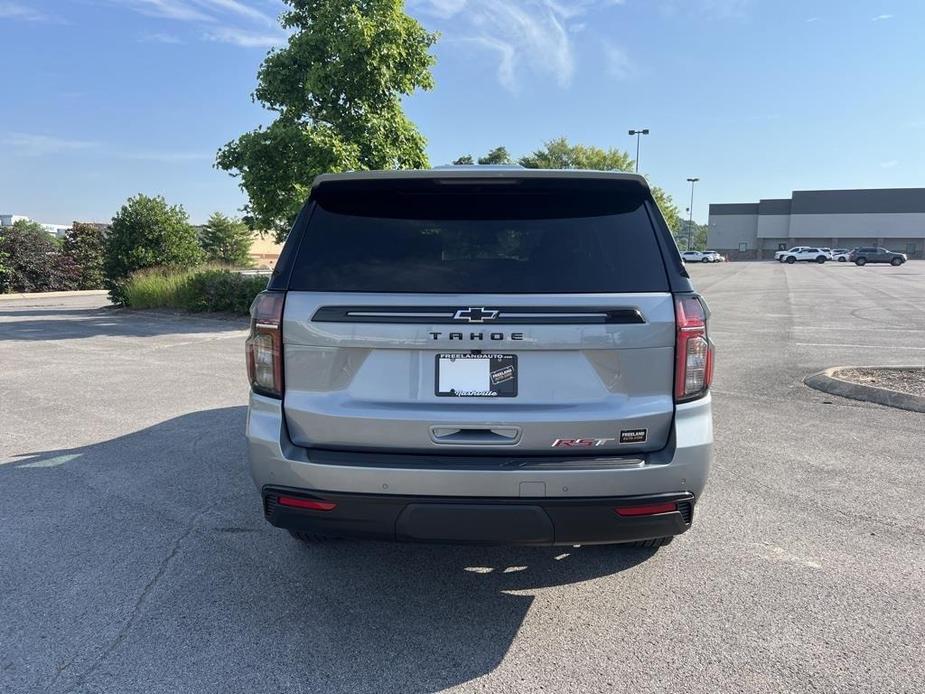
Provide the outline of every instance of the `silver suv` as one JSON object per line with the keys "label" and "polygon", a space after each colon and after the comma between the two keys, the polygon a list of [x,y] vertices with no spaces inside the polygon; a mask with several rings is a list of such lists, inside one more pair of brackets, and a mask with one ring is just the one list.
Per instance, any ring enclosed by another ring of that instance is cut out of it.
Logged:
{"label": "silver suv", "polygon": [[690,528],[694,506],[704,488],[712,455],[711,381],[713,349],[707,330],[708,309],[693,287],[644,177],[616,173],[456,167],[444,170],[369,172],[319,176],[290,234],[268,288],[254,300],[247,358],[251,390],[247,429],[250,464],[267,520],[306,541],[345,536],[394,540],[546,545],[629,542],[657,547]]}

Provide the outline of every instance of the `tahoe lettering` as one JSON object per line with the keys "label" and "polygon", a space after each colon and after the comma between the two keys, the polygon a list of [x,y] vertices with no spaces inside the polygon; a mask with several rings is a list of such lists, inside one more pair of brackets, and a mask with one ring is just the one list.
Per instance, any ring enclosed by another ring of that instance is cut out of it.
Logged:
{"label": "tahoe lettering", "polygon": [[463,332],[451,332],[447,333],[435,331],[430,331],[429,333],[433,340],[438,340],[445,334],[449,340],[483,340],[502,341],[508,339],[514,341],[520,341],[524,339],[524,334],[521,332],[514,332],[507,334],[500,332],[492,332],[488,333],[482,332],[469,332],[468,334]]}

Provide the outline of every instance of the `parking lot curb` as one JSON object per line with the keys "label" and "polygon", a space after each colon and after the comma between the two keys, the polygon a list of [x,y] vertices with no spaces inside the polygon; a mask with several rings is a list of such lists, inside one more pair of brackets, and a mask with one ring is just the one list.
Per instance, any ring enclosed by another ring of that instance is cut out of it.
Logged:
{"label": "parking lot curb", "polygon": [[72,290],[70,291],[60,291],[21,293],[0,294],[0,300],[19,299],[56,298],[63,297],[98,296],[107,295],[107,290]]}
{"label": "parking lot curb", "polygon": [[839,370],[848,369],[905,368],[922,368],[918,366],[914,367],[893,366],[887,367],[876,367],[838,366],[810,375],[803,380],[806,385],[820,391],[852,399],[870,402],[905,410],[925,413],[925,397],[877,387],[854,383],[837,378],[834,374]]}

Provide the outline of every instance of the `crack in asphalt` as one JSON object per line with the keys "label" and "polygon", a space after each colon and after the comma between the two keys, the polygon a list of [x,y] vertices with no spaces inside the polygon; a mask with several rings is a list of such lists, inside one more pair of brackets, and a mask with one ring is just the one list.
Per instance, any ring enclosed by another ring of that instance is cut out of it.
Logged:
{"label": "crack in asphalt", "polygon": [[[217,501],[196,513],[191,517],[182,533],[175,538],[168,553],[161,561],[157,570],[141,591],[133,606],[128,618],[117,633],[103,649],[86,670],[79,674],[72,684],[64,690],[65,694],[73,693],[86,682],[99,668],[112,652],[118,648],[133,628],[142,608],[150,595],[164,576],[177,555],[184,540],[191,535],[200,520],[218,506],[227,503],[237,497],[229,497]],[[58,668],[55,676],[47,686],[50,690],[65,672],[78,657],[75,656]]]}

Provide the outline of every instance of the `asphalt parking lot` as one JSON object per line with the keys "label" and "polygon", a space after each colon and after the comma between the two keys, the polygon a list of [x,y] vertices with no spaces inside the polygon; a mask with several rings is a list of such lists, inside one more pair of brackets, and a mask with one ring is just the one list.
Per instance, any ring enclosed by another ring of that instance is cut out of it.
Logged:
{"label": "asphalt parking lot", "polygon": [[241,322],[106,310],[98,298],[0,300],[0,690],[11,692],[430,692],[456,688],[462,691],[925,692],[925,415],[833,397],[807,388],[801,378],[831,365],[925,364],[925,262],[862,268],[837,263],[787,266],[767,262],[693,266],[690,273],[710,302],[718,351],[715,387],[715,465],[692,530],[659,552],[602,547],[524,549],[344,543],[307,548],[265,523],[245,464],[243,434],[246,397]]}

